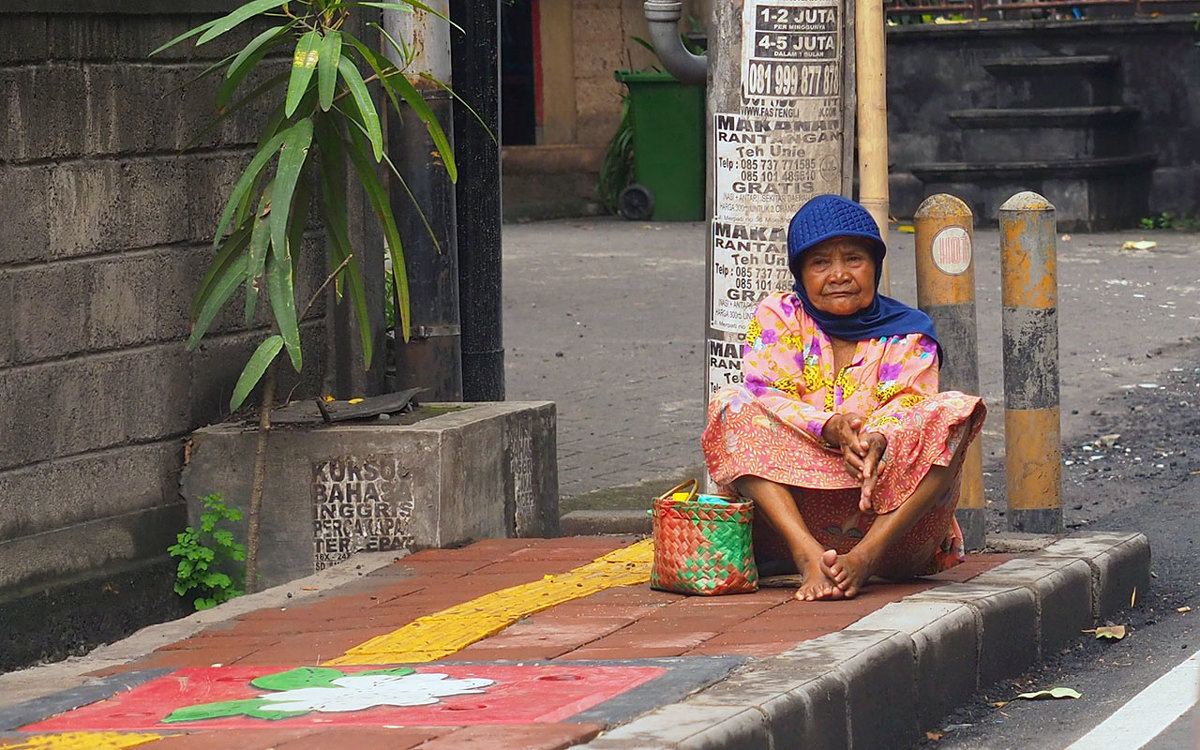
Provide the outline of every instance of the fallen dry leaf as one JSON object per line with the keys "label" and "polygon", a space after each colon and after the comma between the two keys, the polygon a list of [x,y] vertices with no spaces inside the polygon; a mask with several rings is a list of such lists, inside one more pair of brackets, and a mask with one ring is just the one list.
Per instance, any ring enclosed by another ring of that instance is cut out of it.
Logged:
{"label": "fallen dry leaf", "polygon": [[993,701],[990,705],[995,708],[1002,708],[1007,705],[1009,701]]}
{"label": "fallen dry leaf", "polygon": [[1122,640],[1126,635],[1126,625],[1117,625],[1113,626],[1097,627],[1094,632],[1097,639],[1109,639]]}
{"label": "fallen dry leaf", "polygon": [[940,732],[932,731],[928,731],[924,734],[928,740],[935,741],[939,741],[944,735]]}
{"label": "fallen dry leaf", "polygon": [[1082,697],[1080,693],[1071,688],[1065,687],[1057,687],[1052,689],[1018,694],[1015,698],[1028,700],[1053,699],[1060,699],[1069,698],[1074,699]]}

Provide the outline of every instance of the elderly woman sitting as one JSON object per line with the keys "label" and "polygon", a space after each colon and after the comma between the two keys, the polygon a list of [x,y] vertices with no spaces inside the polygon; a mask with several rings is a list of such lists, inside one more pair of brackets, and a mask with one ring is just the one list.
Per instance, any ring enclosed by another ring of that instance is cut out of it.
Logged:
{"label": "elderly woman sitting", "polygon": [[873,575],[904,577],[938,572],[963,561],[962,535],[954,518],[959,471],[966,449],[982,425],[986,410],[979,398],[956,392],[938,392],[938,369],[941,353],[928,316],[876,292],[886,249],[874,220],[859,203],[827,194],[810,200],[793,216],[788,233],[789,266],[796,279],[794,291],[774,293],[761,301],[747,330],[743,356],[744,385],[721,389],[712,399],[702,443],[711,477],[719,484],[755,501],[755,554],[765,571],[775,562],[804,576],[795,597],[805,601],[854,597]]}

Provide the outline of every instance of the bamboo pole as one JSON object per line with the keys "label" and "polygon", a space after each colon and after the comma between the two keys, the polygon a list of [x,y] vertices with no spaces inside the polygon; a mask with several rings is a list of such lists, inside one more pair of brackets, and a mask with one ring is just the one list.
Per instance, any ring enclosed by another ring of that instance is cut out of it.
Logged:
{"label": "bamboo pole", "polygon": [[[889,211],[886,87],[886,51],[883,0],[856,0],[855,32],[858,135],[859,201],[875,219],[883,239],[887,242]],[[890,279],[886,257],[878,290],[884,294],[890,293]]]}

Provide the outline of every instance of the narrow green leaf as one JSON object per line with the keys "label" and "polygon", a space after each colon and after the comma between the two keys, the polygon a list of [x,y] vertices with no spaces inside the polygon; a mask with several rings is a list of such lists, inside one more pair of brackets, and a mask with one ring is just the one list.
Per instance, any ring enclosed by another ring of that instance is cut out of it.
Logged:
{"label": "narrow green leaf", "polygon": [[[273,313],[288,352],[293,368],[299,373],[302,368],[302,357],[297,306],[295,296],[295,263],[300,251],[310,198],[307,176],[302,172],[297,181],[285,235],[284,256],[281,260],[274,256],[266,275],[269,295]],[[276,192],[276,201],[282,200]]]}
{"label": "narrow green leaf", "polygon": [[249,245],[245,315],[244,319],[247,326],[252,323],[259,292],[261,287],[270,235],[269,228],[269,218],[273,185],[273,180],[263,190],[253,222]]}
{"label": "narrow green leaf", "polygon": [[239,408],[273,362],[284,345],[282,336],[272,335],[262,342],[256,349],[245,366],[234,388],[230,403],[230,410],[235,411]]}
{"label": "narrow green leaf", "polygon": [[231,192],[220,219],[214,237],[213,243],[214,247],[218,245],[233,216],[258,175],[283,144],[288,131],[284,131],[275,135],[258,149]]}
{"label": "narrow green leaf", "polygon": [[231,78],[240,66],[265,44],[273,39],[281,32],[291,27],[295,21],[267,29],[258,35],[239,51],[230,65],[226,74],[226,78]]}
{"label": "narrow green leaf", "polygon": [[285,110],[285,115],[289,117],[295,112],[302,98],[306,92],[318,65],[322,41],[319,32],[311,31],[300,36],[295,48],[286,99]]}
{"label": "narrow green leaf", "polygon": [[318,82],[320,109],[327,112],[332,106],[337,83],[338,67],[341,55],[342,41],[342,33],[337,31],[329,31],[324,37],[319,50],[320,55],[318,63]]}
{"label": "narrow green leaf", "polygon": [[[328,239],[327,248],[330,269],[338,267],[346,256],[353,252],[348,233],[345,191],[342,186],[343,174],[342,144],[336,127],[329,118],[320,118],[315,129],[315,140],[320,152],[320,180],[322,217]],[[343,275],[334,280],[335,297],[340,302],[343,291]]]}
{"label": "narrow green leaf", "polygon": [[446,15],[416,0],[403,0],[403,3],[385,2],[377,2],[371,1],[350,3],[353,5],[378,8],[389,10],[395,10],[403,12],[412,12],[415,8],[432,14],[446,22],[453,28],[461,32],[463,29]]}
{"label": "narrow green leaf", "polygon": [[392,271],[394,277],[397,313],[401,322],[402,339],[406,343],[410,340],[411,328],[411,318],[409,285],[405,262],[398,235],[393,243],[389,242],[388,247],[392,262]]}
{"label": "narrow green leaf", "polygon": [[398,293],[402,304],[397,312],[400,316],[403,340],[407,342],[410,337],[410,318],[407,276],[404,267],[401,241],[386,191],[365,149],[361,134],[351,128],[346,141],[348,153],[363,185],[371,205],[382,227],[387,244],[392,257]]}
{"label": "narrow green leaf", "polygon": [[[377,77],[384,83],[388,75],[402,75],[389,59],[377,53],[352,35],[347,34],[346,37],[367,62]],[[395,110],[398,114],[402,114],[398,100],[393,90],[385,84],[383,87]]]}
{"label": "narrow green leaf", "polygon": [[260,14],[284,5],[289,0],[254,0],[241,6],[225,16],[215,20],[196,42],[197,47],[224,34],[248,20]]}
{"label": "narrow green leaf", "polygon": [[398,55],[400,59],[405,66],[409,64],[414,57],[414,53],[402,38],[399,42],[390,35],[382,25],[371,21],[368,26],[377,30],[391,45]]}
{"label": "narrow green leaf", "polygon": [[[270,30],[254,40],[241,51],[227,69],[225,77],[218,91],[215,101],[217,111],[222,114],[239,87],[256,68],[263,59],[286,38],[283,33],[293,24],[287,24]],[[260,42],[262,36],[268,37]]]}
{"label": "narrow green leaf", "polygon": [[415,196],[409,187],[406,181],[392,162],[385,154],[385,161],[395,176],[397,182],[405,192],[424,227],[432,243],[439,254],[443,252],[442,245],[426,215]]}
{"label": "narrow green leaf", "polygon": [[193,28],[169,41],[152,51],[149,56],[153,56],[187,39],[204,32],[221,19],[214,19],[205,23]]}
{"label": "narrow green leaf", "polygon": [[[440,87],[444,90],[472,114],[476,121],[482,126],[489,137],[495,143],[499,143],[498,137],[473,107],[472,107],[450,87],[443,82],[426,73],[419,73],[420,77],[424,79],[432,82]],[[631,135],[631,131],[628,131],[628,135]]]}
{"label": "narrow green leaf", "polygon": [[[280,134],[283,138],[276,174],[270,222],[272,247],[277,259],[285,250],[288,221],[293,209],[292,200],[296,185],[307,157],[313,134],[313,120],[305,117]],[[306,210],[308,206],[299,206],[299,210]]]}
{"label": "narrow green leaf", "polygon": [[282,260],[276,260],[273,256],[268,258],[266,276],[268,294],[273,314],[288,352],[293,367],[298,373],[301,369],[302,363],[294,288],[294,268],[291,255],[288,251]]}
{"label": "narrow green leaf", "polygon": [[288,73],[279,73],[266,81],[248,94],[240,99],[231,106],[223,110],[191,139],[187,143],[180,151],[188,151],[205,136],[216,128],[225,120],[259,98],[263,94],[282,83],[288,78]]}
{"label": "narrow green leaf", "polygon": [[453,182],[457,182],[457,169],[450,143],[432,110],[421,94],[404,75],[390,76],[384,81],[385,86],[394,86],[396,90],[409,104],[413,111],[426,126],[437,150],[441,156],[447,173]]}
{"label": "narrow green leaf", "polygon": [[[322,175],[322,193],[325,198],[322,202],[322,217],[327,233],[330,268],[336,268],[349,258],[335,282],[337,288],[341,288],[343,279],[347,280],[345,287],[349,290],[350,302],[354,310],[362,343],[365,367],[369,367],[373,356],[373,338],[369,323],[367,298],[361,264],[357,255],[350,245],[346,232],[346,220],[344,204],[340,208],[337,202],[329,197],[329,192],[336,192],[335,188],[327,187],[326,175]],[[337,299],[341,301],[340,291]]]}
{"label": "narrow green leaf", "polygon": [[185,90],[197,82],[207,77],[228,64],[234,57],[234,55],[230,55],[213,63],[197,74],[180,84],[165,92],[160,98],[165,99],[170,96]]}
{"label": "narrow green leaf", "polygon": [[224,304],[245,279],[245,270],[248,259],[244,256],[240,256],[215,280],[200,309],[187,344],[188,350],[194,350]]}
{"label": "narrow green leaf", "polygon": [[208,266],[194,294],[189,314],[192,319],[196,318],[202,306],[215,279],[225,271],[226,267],[232,263],[245,247],[250,235],[250,228],[246,226],[239,226],[226,240]]}
{"label": "narrow green leaf", "polygon": [[381,160],[383,153],[383,137],[379,117],[363,79],[357,68],[351,60],[344,56],[339,59],[339,70],[341,77],[345,80],[355,102],[362,115],[374,153],[376,162]]}

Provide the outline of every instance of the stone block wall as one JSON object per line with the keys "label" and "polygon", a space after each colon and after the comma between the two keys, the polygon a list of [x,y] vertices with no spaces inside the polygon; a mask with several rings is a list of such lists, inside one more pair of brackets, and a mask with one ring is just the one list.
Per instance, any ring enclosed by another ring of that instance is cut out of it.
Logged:
{"label": "stone block wall", "polygon": [[[195,428],[224,418],[235,378],[263,330],[246,331],[234,311],[220,319],[198,353],[185,351],[191,296],[212,253],[210,241],[225,193],[250,155],[257,115],[251,108],[199,138],[194,150],[180,151],[208,123],[215,81],[179,88],[245,40],[221,39],[198,50],[188,42],[151,59],[147,53],[181,32],[234,6],[233,0],[163,0],[135,4],[104,0],[29,0],[0,7],[0,226],[0,602],[0,670],[27,656],[39,637],[23,627],[59,632],[68,641],[100,640],[120,633],[83,633],[69,602],[49,596],[51,591],[104,592],[106,600],[129,613],[115,628],[128,630],[167,600],[173,581],[165,550],[186,522],[177,487],[186,436]],[[105,583],[132,570],[155,571],[138,586]],[[55,611],[31,619],[28,607],[54,600]],[[320,372],[320,351],[309,345],[305,364]],[[305,323],[307,339],[319,331],[320,323]]]}
{"label": "stone block wall", "polygon": [[[644,14],[642,0],[574,0],[573,5],[573,40],[576,93],[577,143],[586,146],[605,148],[618,126],[623,85],[614,80],[614,70],[643,70],[661,66],[654,54],[635,41],[635,37],[649,41],[649,33]],[[687,19],[695,17],[703,26],[706,20],[705,11],[698,0],[685,0],[680,31],[687,30]]]}

